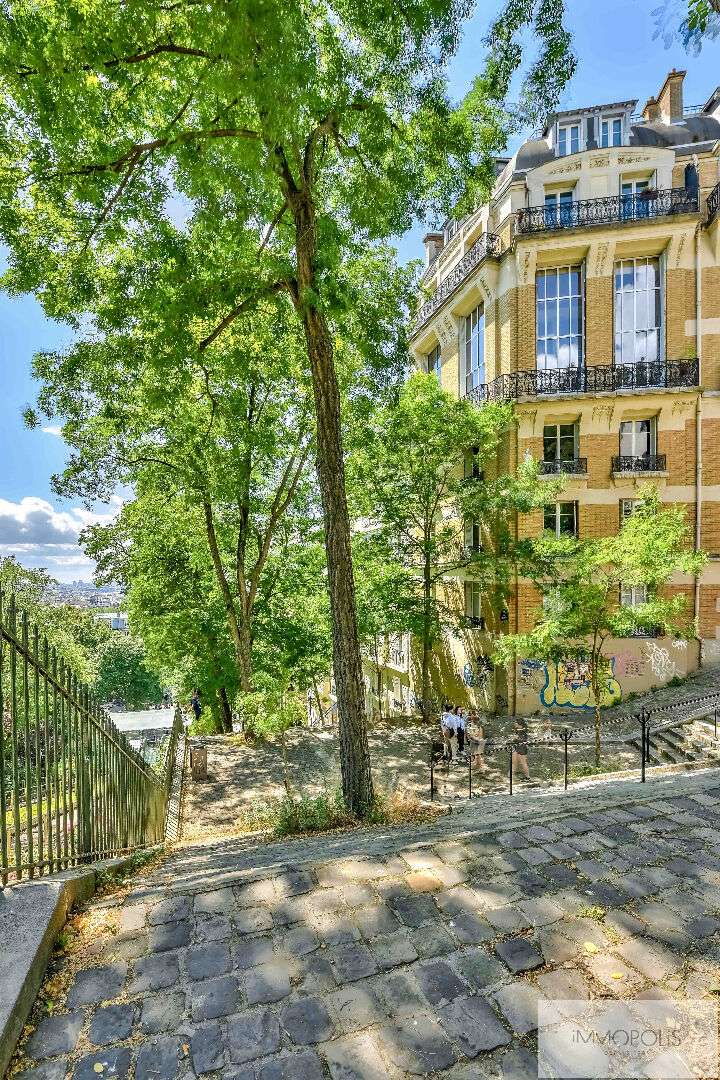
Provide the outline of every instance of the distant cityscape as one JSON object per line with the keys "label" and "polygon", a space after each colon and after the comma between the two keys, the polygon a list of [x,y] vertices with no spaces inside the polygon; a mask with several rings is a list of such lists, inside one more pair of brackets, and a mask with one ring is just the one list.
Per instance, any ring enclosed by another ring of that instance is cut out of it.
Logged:
{"label": "distant cityscape", "polygon": [[125,603],[125,594],[122,588],[114,585],[96,586],[92,582],[78,580],[71,582],[58,582],[51,587],[50,598],[54,603],[84,608],[100,608],[120,610],[124,609]]}

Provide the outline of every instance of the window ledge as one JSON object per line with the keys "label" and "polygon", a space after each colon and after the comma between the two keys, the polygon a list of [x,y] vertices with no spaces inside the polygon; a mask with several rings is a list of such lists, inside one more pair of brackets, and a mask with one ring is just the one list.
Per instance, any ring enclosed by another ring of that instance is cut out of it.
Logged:
{"label": "window ledge", "polygon": [[631,481],[634,487],[641,486],[642,482],[649,479],[653,481],[664,481],[668,479],[670,475],[668,471],[655,471],[646,470],[642,471],[614,471],[610,474],[616,487],[620,487]]}

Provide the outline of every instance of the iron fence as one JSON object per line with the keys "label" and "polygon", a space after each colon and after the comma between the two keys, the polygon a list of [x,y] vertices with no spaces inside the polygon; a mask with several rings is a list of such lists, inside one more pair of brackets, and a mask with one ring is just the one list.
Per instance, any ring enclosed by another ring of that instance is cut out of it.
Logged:
{"label": "iron fence", "polygon": [[540,473],[545,475],[566,473],[565,474],[581,475],[587,473],[587,458],[579,457],[578,458],[548,461],[544,460],[539,463],[539,469]]}
{"label": "iron fence", "polygon": [[717,215],[720,208],[720,181],[712,191],[707,200],[708,225],[712,222]]}
{"label": "iron fence", "polygon": [[573,201],[549,206],[543,205],[524,208],[517,212],[515,225],[516,233],[525,234],[543,231],[593,226],[611,223],[633,222],[673,215],[694,213],[698,211],[698,193],[685,187],[662,190],[649,190],[635,194],[625,194]]}
{"label": "iron fence", "polygon": [[496,235],[491,233],[486,233],[481,236],[440,284],[434,294],[421,305],[416,318],[414,330],[416,330],[426,322],[449,296],[459,287],[470,272],[489,256],[496,257],[500,255],[502,246],[500,238]]}
{"label": "iron fence", "polygon": [[0,865],[0,885],[35,877],[97,859],[122,854],[161,842],[165,836],[167,809],[178,739],[183,729],[180,714],[176,711],[163,756],[157,770],[147,765],[34,621],[16,605],[14,597],[0,591]]}
{"label": "iron fence", "polygon": [[666,455],[662,454],[634,455],[617,455],[612,457],[612,469],[613,473],[638,472],[649,473],[662,472],[666,471]]}

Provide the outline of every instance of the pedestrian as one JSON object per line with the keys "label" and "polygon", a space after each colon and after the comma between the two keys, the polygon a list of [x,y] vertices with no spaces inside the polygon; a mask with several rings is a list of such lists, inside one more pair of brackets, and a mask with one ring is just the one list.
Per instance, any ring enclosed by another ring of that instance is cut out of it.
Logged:
{"label": "pedestrian", "polygon": [[526,719],[517,717],[513,726],[512,753],[512,767],[514,775],[519,776],[519,780],[529,781],[528,746],[528,731]]}
{"label": "pedestrian", "polygon": [[444,749],[444,758],[451,761],[453,756],[452,747],[452,740],[455,733],[455,718],[451,706],[446,703],[443,708],[441,721]]}
{"label": "pedestrian", "polygon": [[467,736],[471,754],[473,766],[481,771],[485,770],[484,752],[486,741],[483,727],[478,713],[476,709],[472,708],[469,713],[467,723]]}
{"label": "pedestrian", "polygon": [[455,729],[457,737],[458,747],[458,754],[463,756],[465,747],[466,724],[466,714],[459,705],[455,710]]}
{"label": "pedestrian", "polygon": [[202,704],[200,698],[200,694],[198,689],[194,689],[191,696],[190,706],[194,714],[196,723],[200,719],[202,712]]}

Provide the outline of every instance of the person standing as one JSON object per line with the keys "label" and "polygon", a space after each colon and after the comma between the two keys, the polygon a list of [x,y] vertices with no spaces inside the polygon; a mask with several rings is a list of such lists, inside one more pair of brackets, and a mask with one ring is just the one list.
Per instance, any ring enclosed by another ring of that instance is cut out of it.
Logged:
{"label": "person standing", "polygon": [[200,698],[200,694],[198,689],[194,689],[191,696],[190,705],[195,717],[195,721],[199,721],[202,714],[202,704]]}
{"label": "person standing", "polygon": [[444,758],[451,761],[453,756],[452,747],[452,740],[455,733],[455,718],[450,705],[446,703],[443,709],[441,722],[444,748]]}
{"label": "person standing", "polygon": [[466,722],[466,716],[464,711],[459,705],[455,711],[455,729],[457,737],[458,751],[458,755],[463,755],[465,746]]}

